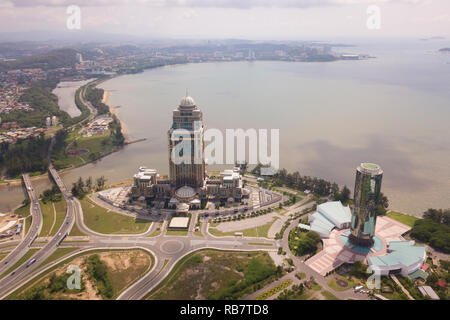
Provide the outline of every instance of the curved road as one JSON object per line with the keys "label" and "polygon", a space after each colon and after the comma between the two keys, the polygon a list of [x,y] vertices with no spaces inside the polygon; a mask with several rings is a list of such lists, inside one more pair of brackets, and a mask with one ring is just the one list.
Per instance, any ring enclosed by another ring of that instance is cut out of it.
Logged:
{"label": "curved road", "polygon": [[[168,236],[165,231],[155,237],[148,237],[158,227],[154,222],[144,234],[136,235],[109,235],[101,234],[89,229],[84,223],[82,207],[79,201],[70,194],[55,169],[50,165],[49,172],[60,189],[67,203],[67,212],[66,217],[57,234],[40,250],[28,261],[35,259],[36,262],[41,262],[51,255],[76,223],[79,229],[91,238],[89,242],[71,243],[62,243],[61,247],[83,247],[76,253],[89,249],[104,248],[116,249],[143,248],[153,253],[155,257],[155,264],[150,271],[122,292],[118,298],[122,300],[129,299],[142,299],[169,274],[178,261],[188,254],[201,249],[210,248],[224,250],[249,251],[261,250],[268,251],[277,251],[279,241],[262,238],[229,236],[225,237],[214,237],[208,233],[208,219],[202,215],[202,231],[203,237],[196,236],[193,231],[199,212],[193,212],[187,236]],[[38,263],[34,263],[29,266],[25,263],[16,269],[13,275],[0,280],[0,289],[1,297],[4,297],[26,282],[38,275],[47,266],[37,269]],[[165,220],[162,230],[167,223],[169,216],[165,216]],[[287,249],[284,238],[281,245]],[[62,261],[68,257],[64,256],[56,261]],[[305,264],[301,263],[298,269],[303,269]],[[286,230],[285,237],[290,231]],[[269,204],[273,206],[279,202]]]}
{"label": "curved road", "polygon": [[23,257],[38,236],[41,230],[42,226],[42,214],[40,205],[38,199],[32,186],[30,178],[28,174],[23,174],[22,176],[25,186],[30,202],[30,213],[32,217],[31,225],[28,232],[24,238],[15,249],[10,252],[2,261],[0,268],[0,275],[6,271],[9,267],[13,265]]}

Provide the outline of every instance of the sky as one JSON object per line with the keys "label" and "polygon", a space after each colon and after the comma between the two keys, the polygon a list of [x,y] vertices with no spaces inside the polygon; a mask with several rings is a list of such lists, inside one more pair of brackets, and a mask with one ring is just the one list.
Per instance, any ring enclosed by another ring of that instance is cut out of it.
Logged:
{"label": "sky", "polygon": [[[450,0],[444,0],[109,0],[0,0],[0,31],[7,32],[50,31],[55,32],[95,32],[115,34],[129,34],[137,37],[172,38],[226,38],[287,40],[328,38],[333,37],[416,37],[450,36]],[[67,29],[67,20],[71,17],[66,11],[70,5],[77,5],[80,9],[80,29],[71,30]],[[375,20],[377,24],[378,28],[373,28]],[[368,27],[368,18],[371,24],[372,28]]]}

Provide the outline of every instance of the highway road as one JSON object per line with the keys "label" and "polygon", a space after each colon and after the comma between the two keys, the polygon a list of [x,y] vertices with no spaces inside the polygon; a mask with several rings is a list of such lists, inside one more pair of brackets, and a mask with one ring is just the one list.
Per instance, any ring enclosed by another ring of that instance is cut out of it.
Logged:
{"label": "highway road", "polygon": [[[74,208],[71,194],[67,190],[57,171],[50,164],[49,172],[60,189],[67,203],[67,213],[62,225],[53,238],[40,250],[31,257],[27,262],[22,264],[8,275],[0,280],[0,292],[7,290],[11,287],[15,286],[18,280],[22,278],[34,270],[37,266],[54,252],[67,235],[68,235],[74,224],[75,220]],[[33,204],[33,210],[38,208],[40,217],[39,228],[31,229],[29,233],[33,231],[32,235],[35,239],[40,232],[42,224],[42,215],[39,204],[38,199],[35,194],[28,176],[24,175],[28,191],[31,191],[31,201]],[[12,265],[12,263],[8,261],[8,265]],[[33,223],[34,221],[34,215],[33,217]]]}
{"label": "highway road", "polygon": [[9,255],[4,258],[0,266],[0,275],[4,273],[8,268],[13,265],[25,255],[31,245],[38,236],[41,230],[42,226],[42,214],[41,209],[38,198],[35,193],[35,191],[32,186],[30,178],[28,174],[23,174],[22,176],[24,183],[30,202],[30,213],[32,217],[31,225],[28,232],[24,238],[15,249],[11,251]]}
{"label": "highway road", "polygon": [[[152,237],[147,236],[155,231],[157,224],[153,223],[145,233],[137,235],[111,235],[101,234],[90,229],[84,224],[82,207],[79,201],[69,193],[55,168],[51,165],[48,170],[60,189],[67,203],[67,213],[64,221],[59,231],[47,244],[25,263],[19,267],[11,274],[0,280],[0,298],[3,298],[23,284],[37,276],[49,266],[38,267],[40,263],[53,253],[59,245],[63,247],[80,247],[77,251],[56,260],[52,265],[60,262],[77,253],[95,249],[121,249],[142,248],[147,250],[155,256],[155,264],[150,271],[122,292],[118,298],[120,300],[135,300],[142,299],[166,277],[181,258],[197,250],[209,248],[224,250],[247,251],[263,250],[268,251],[277,251],[278,246],[282,246],[288,251],[287,238],[289,232],[285,232],[283,240],[276,240],[259,237],[246,237],[238,236],[216,237],[208,233],[208,218],[201,215],[203,237],[196,236],[193,231],[197,216],[200,212],[194,213],[187,236],[170,236],[166,234],[165,227],[171,215],[163,215],[159,218],[164,220],[162,233],[158,236]],[[89,242],[76,242],[66,243],[62,242],[75,223],[79,229],[89,237]],[[290,207],[288,211],[292,212],[299,210],[307,199],[305,199],[299,203]],[[295,260],[297,268],[301,270],[305,268],[303,263]],[[276,203],[271,202],[269,206],[277,205],[283,198],[279,197]],[[26,265],[35,258],[35,263]],[[288,230],[294,226],[293,222]],[[321,285],[327,286],[322,281]],[[36,196],[30,195],[36,200]]]}
{"label": "highway road", "polygon": [[[0,281],[0,297],[4,297],[18,287],[38,274],[42,268],[37,269],[39,263],[46,259],[56,248],[56,244],[68,233],[76,221],[78,228],[90,237],[90,242],[83,242],[66,244],[62,242],[60,247],[80,247],[84,250],[91,249],[118,249],[143,248],[151,252],[155,257],[155,266],[146,274],[123,292],[117,299],[142,299],[153,288],[168,275],[177,262],[186,255],[200,249],[211,248],[224,250],[249,251],[262,250],[269,251],[277,251],[276,241],[264,238],[240,237],[214,237],[207,232],[208,218],[202,217],[202,232],[204,237],[194,236],[193,229],[195,225],[195,218],[189,229],[188,236],[167,236],[164,230],[158,237],[148,237],[158,226],[154,222],[146,233],[138,235],[107,235],[98,233],[91,230],[84,224],[82,207],[76,198],[72,198],[54,168],[50,167],[50,172],[63,193],[68,206],[66,219],[56,236],[32,257],[28,261],[36,258],[36,262],[28,267],[24,264],[15,270],[15,274]],[[165,215],[164,219],[166,225],[171,216]],[[67,257],[63,257],[54,262],[57,263]]]}

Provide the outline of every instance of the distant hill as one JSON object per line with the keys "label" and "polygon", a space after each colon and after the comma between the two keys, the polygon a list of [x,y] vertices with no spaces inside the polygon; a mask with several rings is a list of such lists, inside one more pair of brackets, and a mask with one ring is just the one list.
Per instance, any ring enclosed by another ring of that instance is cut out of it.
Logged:
{"label": "distant hill", "polygon": [[56,49],[58,50],[53,50],[46,53],[39,54],[26,57],[13,61],[0,62],[0,71],[6,71],[15,69],[34,68],[40,68],[45,70],[63,67],[69,67],[73,66],[76,62],[76,55],[77,51],[73,49]]}

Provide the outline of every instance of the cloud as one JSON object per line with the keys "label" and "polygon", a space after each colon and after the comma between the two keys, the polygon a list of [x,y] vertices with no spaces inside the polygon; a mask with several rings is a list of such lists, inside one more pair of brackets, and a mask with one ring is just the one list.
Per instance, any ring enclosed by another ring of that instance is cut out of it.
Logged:
{"label": "cloud", "polygon": [[17,7],[27,7],[46,6],[51,7],[75,5],[92,7],[101,6],[117,6],[126,5],[145,6],[168,7],[187,7],[210,8],[225,8],[248,9],[258,7],[298,8],[321,7],[366,4],[396,3],[413,4],[420,4],[428,2],[430,0],[28,0],[2,1],[0,0],[0,4],[5,3],[12,3]]}

